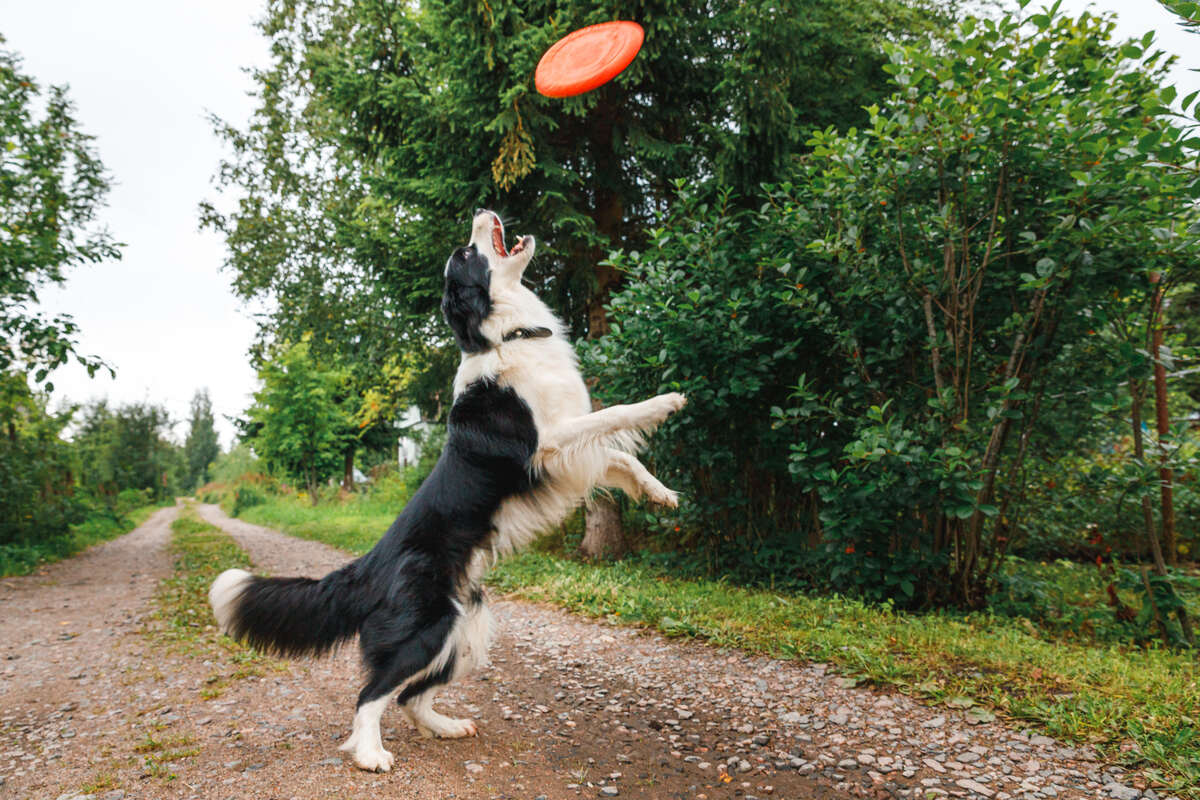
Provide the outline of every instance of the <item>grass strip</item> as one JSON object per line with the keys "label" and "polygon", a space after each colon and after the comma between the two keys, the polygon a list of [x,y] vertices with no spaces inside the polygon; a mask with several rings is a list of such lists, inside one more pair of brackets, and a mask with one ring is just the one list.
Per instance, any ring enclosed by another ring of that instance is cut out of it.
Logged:
{"label": "grass strip", "polygon": [[219,668],[206,679],[206,685],[200,694],[206,699],[216,698],[231,681],[262,674],[264,667],[277,662],[218,633],[208,600],[208,592],[213,580],[227,568],[251,568],[250,557],[227,533],[199,518],[188,505],[171,524],[172,534],[169,550],[173,565],[172,574],[160,582],[157,594],[159,624],[151,634],[161,641],[190,656],[219,654],[231,667],[228,673]]}
{"label": "grass strip", "polygon": [[[969,710],[984,720],[994,712],[1067,741],[1093,744],[1108,756],[1147,771],[1151,778],[1183,797],[1200,798],[1200,696],[1195,662],[1189,655],[1155,648],[1143,649],[1096,643],[1066,642],[1021,621],[989,614],[907,613],[838,596],[813,596],[740,588],[717,581],[677,579],[643,565],[626,562],[589,564],[534,549],[502,561],[487,579],[496,589],[530,601],[551,603],[567,610],[773,657],[830,662],[851,678],[894,687],[927,701]],[[353,515],[353,508],[334,506],[313,508],[281,499],[245,510],[245,519],[361,554],[370,548],[392,521],[392,515]]]}
{"label": "grass strip", "polygon": [[95,513],[80,523],[70,526],[68,534],[53,536],[34,542],[0,544],[0,577],[6,577],[32,574],[41,566],[71,557],[96,544],[111,540],[131,531],[143,524],[161,506],[152,505],[138,508],[116,517],[107,513]]}

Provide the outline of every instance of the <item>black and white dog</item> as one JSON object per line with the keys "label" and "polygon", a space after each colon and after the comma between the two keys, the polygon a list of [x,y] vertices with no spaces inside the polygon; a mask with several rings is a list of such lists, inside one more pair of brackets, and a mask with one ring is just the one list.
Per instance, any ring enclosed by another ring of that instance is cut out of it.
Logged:
{"label": "black and white dog", "polygon": [[536,249],[533,237],[525,237],[508,253],[499,216],[483,209],[475,214],[470,243],[453,251],[446,265],[442,309],[462,352],[448,424],[448,439],[438,464],[371,552],[321,579],[257,577],[243,570],[226,570],[211,586],[210,599],[218,624],[228,634],[261,649],[285,655],[320,655],[358,634],[367,673],[349,739],[342,745],[365,770],[389,771],[394,756],[382,747],[380,716],[393,696],[414,726],[425,736],[460,737],[476,734],[474,721],[446,717],[432,709],[436,689],[486,663],[492,620],[480,582],[494,558],[526,545],[536,534],[560,521],[598,486],[618,487],[634,498],[675,506],[678,499],[632,455],[649,432],[686,402],[681,394],[666,394],[632,405],[615,406],[594,412],[562,323],[520,280]]}

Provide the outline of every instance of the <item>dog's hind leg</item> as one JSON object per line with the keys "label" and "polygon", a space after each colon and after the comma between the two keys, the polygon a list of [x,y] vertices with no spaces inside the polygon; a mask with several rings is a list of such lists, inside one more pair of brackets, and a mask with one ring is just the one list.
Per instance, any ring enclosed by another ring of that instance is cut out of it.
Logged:
{"label": "dog's hind leg", "polygon": [[408,699],[402,707],[404,713],[417,730],[426,738],[459,738],[477,735],[477,726],[473,720],[452,718],[435,711],[431,705],[439,687],[432,687]]}
{"label": "dog's hind leg", "polygon": [[394,762],[394,756],[383,747],[380,726],[381,717],[392,697],[401,691],[407,683],[424,671],[431,670],[435,673],[444,669],[446,661],[453,656],[449,634],[457,614],[451,613],[438,618],[431,624],[393,644],[389,642],[389,624],[396,616],[395,611],[389,610],[365,622],[360,634],[363,644],[364,658],[370,671],[368,683],[360,693],[350,737],[340,746],[340,750],[352,752],[356,764],[366,771],[389,772]]}
{"label": "dog's hind leg", "polygon": [[482,588],[474,585],[464,603],[464,614],[458,618],[449,638],[454,649],[440,670],[420,676],[404,687],[397,700],[405,716],[424,737],[457,738],[476,735],[477,729],[474,720],[452,718],[436,712],[431,705],[439,687],[486,665],[493,621]]}
{"label": "dog's hind leg", "polygon": [[645,497],[652,502],[673,508],[678,506],[678,494],[664,486],[637,458],[624,452],[607,447],[606,452],[608,460],[602,481],[602,485],[621,489],[635,501]]}

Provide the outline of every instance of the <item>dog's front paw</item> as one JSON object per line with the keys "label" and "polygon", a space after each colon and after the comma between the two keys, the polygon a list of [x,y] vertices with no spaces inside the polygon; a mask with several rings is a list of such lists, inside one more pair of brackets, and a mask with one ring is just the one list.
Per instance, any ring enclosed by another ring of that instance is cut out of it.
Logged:
{"label": "dog's front paw", "polygon": [[654,416],[656,423],[660,422],[681,409],[686,405],[686,399],[684,395],[679,393],[666,393],[655,397],[651,402],[653,402],[655,411]]}
{"label": "dog's front paw", "polygon": [[390,772],[394,763],[394,757],[392,753],[381,747],[360,747],[355,750],[354,759],[357,766],[364,770],[372,772]]}
{"label": "dog's front paw", "polygon": [[652,502],[670,508],[678,508],[678,493],[665,487],[660,486],[658,489],[648,493],[647,497]]}

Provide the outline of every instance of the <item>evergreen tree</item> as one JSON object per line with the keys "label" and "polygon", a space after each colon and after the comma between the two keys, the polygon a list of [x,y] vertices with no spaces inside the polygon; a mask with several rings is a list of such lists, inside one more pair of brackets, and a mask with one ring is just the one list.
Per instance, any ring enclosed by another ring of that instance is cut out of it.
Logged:
{"label": "evergreen tree", "polygon": [[187,469],[184,488],[189,491],[210,481],[210,467],[220,453],[220,448],[217,434],[215,430],[211,402],[207,389],[198,389],[192,398],[188,432],[184,447],[184,457]]}

